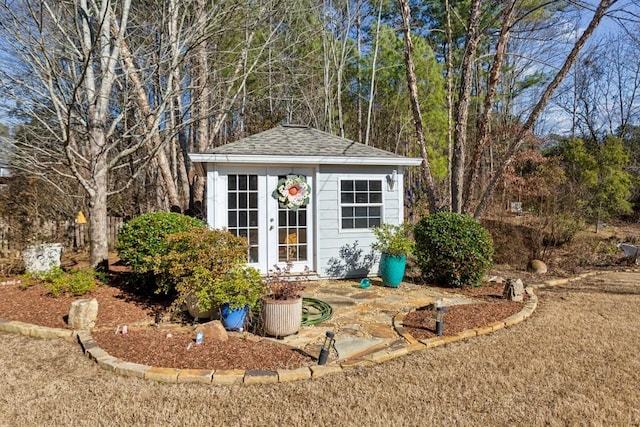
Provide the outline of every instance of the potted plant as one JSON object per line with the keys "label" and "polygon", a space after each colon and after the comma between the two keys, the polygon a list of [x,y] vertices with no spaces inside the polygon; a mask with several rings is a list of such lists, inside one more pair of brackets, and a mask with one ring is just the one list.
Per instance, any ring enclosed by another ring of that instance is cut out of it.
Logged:
{"label": "potted plant", "polygon": [[377,241],[372,244],[372,248],[380,252],[381,256],[379,266],[379,273],[382,278],[384,283],[392,287],[398,287],[404,276],[407,254],[411,252],[414,243],[411,237],[411,225],[407,223],[396,225],[386,224],[372,229]]}
{"label": "potted plant", "polygon": [[233,267],[220,277],[215,278],[207,268],[195,267],[192,279],[198,281],[196,295],[199,307],[203,310],[208,310],[217,304],[220,308],[220,316],[223,326],[229,330],[243,330],[248,311],[256,305],[265,291],[264,281],[259,271],[254,268],[242,265],[238,265]]}
{"label": "potted plant", "polygon": [[261,318],[263,331],[265,334],[277,337],[283,337],[297,333],[300,328],[302,320],[302,292],[306,286],[299,278],[293,278],[290,274],[291,264],[288,264],[283,268],[276,266],[271,270],[266,282],[267,294],[261,298]]}

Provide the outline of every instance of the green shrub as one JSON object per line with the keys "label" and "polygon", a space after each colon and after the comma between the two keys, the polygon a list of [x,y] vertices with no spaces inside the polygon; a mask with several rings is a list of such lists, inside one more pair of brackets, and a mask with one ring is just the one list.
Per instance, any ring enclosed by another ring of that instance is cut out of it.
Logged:
{"label": "green shrub", "polygon": [[37,284],[42,282],[46,283],[50,283],[65,274],[63,269],[60,267],[54,267],[49,270],[41,272],[27,272],[21,276],[21,286],[26,289]]}
{"label": "green shrub", "polygon": [[414,243],[410,236],[412,229],[411,225],[408,223],[404,223],[400,225],[396,225],[385,223],[378,227],[372,228],[372,230],[377,240],[371,245],[372,249],[376,250],[384,254],[395,256],[403,256],[409,254],[413,247]]}
{"label": "green shrub", "polygon": [[236,265],[246,264],[248,246],[246,240],[225,230],[198,229],[189,231],[168,235],[164,242],[165,253],[156,255],[153,261],[153,271],[156,276],[157,292],[169,294],[177,290],[178,296],[177,303],[182,302],[188,294],[199,290],[199,278],[203,278],[203,270],[209,271],[207,280],[215,280],[221,277]]}
{"label": "green shrub", "polygon": [[45,281],[44,286],[53,296],[58,297],[62,295],[66,295],[81,296],[91,291],[96,288],[96,283],[97,275],[95,271],[91,269],[83,269],[70,272],[64,272],[61,274],[48,275],[44,280]]}
{"label": "green shrub", "polygon": [[138,216],[123,224],[118,233],[116,249],[121,260],[130,265],[136,273],[150,272],[154,266],[154,258],[167,253],[166,237],[171,234],[188,231],[194,229],[206,229],[206,224],[201,220],[177,213],[169,212],[156,212]]}
{"label": "green shrub", "polygon": [[424,279],[435,284],[451,287],[478,286],[484,275],[492,265],[493,245],[490,233],[476,221],[469,216],[453,213],[441,212],[426,217],[419,221],[414,230],[414,236],[416,244],[414,250],[417,264],[421,270]]}
{"label": "green shrub", "polygon": [[211,309],[214,304],[221,305],[229,302],[229,309],[238,309],[247,306],[253,308],[266,291],[265,284],[260,272],[254,268],[237,265],[218,278],[214,279],[211,271],[200,267],[195,270],[192,278],[195,282],[193,286],[199,288],[196,294],[199,305],[205,311]]}

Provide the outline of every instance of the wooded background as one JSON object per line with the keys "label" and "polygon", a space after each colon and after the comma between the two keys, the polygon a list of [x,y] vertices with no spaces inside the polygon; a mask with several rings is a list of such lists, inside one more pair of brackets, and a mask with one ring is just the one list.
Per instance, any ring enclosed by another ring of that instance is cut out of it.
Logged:
{"label": "wooded background", "polygon": [[186,153],[206,150],[286,122],[306,125],[399,154],[424,158],[423,167],[406,173],[407,202],[416,218],[439,208],[481,217],[517,201],[550,219],[570,212],[572,220],[597,220],[611,215],[631,214],[637,193],[640,130],[638,126],[640,75],[639,9],[637,0],[592,2],[523,0],[465,1],[255,0],[236,2],[197,0],[7,0],[0,5],[0,98],[3,106],[2,153],[14,176],[0,191],[2,214],[28,222],[73,218],[82,209],[90,222],[92,263],[96,266],[107,257],[108,216],[128,217],[144,212],[174,208],[197,215],[204,196],[204,179],[189,161]]}

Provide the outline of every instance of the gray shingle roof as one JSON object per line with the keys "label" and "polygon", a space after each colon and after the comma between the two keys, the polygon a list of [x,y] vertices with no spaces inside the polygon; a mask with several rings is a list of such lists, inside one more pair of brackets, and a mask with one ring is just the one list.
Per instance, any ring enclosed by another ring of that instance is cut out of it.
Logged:
{"label": "gray shingle roof", "polygon": [[239,140],[235,142],[223,145],[206,152],[208,154],[238,155],[275,156],[281,155],[286,156],[358,157],[396,159],[404,157],[381,149],[372,147],[305,126],[297,125],[282,125],[271,129]]}

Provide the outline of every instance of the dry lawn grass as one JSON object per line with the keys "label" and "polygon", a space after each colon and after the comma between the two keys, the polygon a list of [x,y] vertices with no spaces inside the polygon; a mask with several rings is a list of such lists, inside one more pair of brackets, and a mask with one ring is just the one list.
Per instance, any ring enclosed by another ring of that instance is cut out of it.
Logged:
{"label": "dry lawn grass", "polygon": [[362,426],[385,425],[523,425],[640,425],[640,319],[640,274],[609,274],[559,287],[537,290],[541,302],[535,315],[524,323],[488,336],[417,353],[379,365],[313,380],[284,384],[245,386],[170,385],[117,376],[102,370],[82,356],[77,345],[66,341],[47,341],[0,333],[0,425],[22,426],[95,425],[255,425]]}

